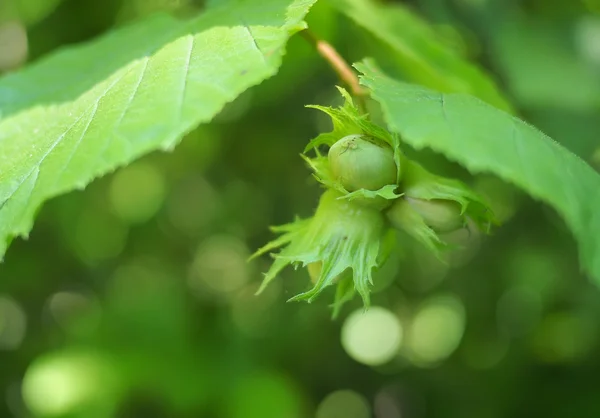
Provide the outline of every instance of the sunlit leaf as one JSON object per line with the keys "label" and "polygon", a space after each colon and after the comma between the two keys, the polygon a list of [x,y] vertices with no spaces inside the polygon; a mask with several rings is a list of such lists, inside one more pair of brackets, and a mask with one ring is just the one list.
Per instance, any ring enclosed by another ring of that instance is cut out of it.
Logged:
{"label": "sunlit leaf", "polygon": [[363,74],[361,82],[371,90],[373,98],[381,104],[389,128],[400,135],[402,140],[417,149],[428,147],[461,164],[474,173],[490,172],[518,186],[534,197],[552,206],[564,219],[579,242],[580,257],[583,268],[600,283],[600,176],[586,163],[532,126],[471,96],[460,94],[444,94],[419,86],[396,81],[382,73],[372,62],[367,61],[356,66]]}
{"label": "sunlit leaf", "polygon": [[401,4],[384,5],[371,0],[328,0],[357,24],[372,33],[377,39],[391,47],[395,54],[394,61],[406,76],[410,80],[441,91],[451,93],[469,93],[503,110],[510,110],[510,106],[489,76],[467,61],[456,52],[440,41],[439,35],[424,21]]}
{"label": "sunlit leaf", "polygon": [[20,72],[0,79],[0,256],[4,253],[11,238],[18,235],[26,236],[31,228],[35,212],[44,200],[76,188],[83,188],[93,179],[156,149],[168,150],[177,144],[183,135],[201,123],[209,121],[228,103],[250,87],[277,73],[288,37],[304,27],[302,20],[315,0],[270,0],[259,2],[250,0],[225,3],[191,20],[181,21],[165,16],[158,16],[113,32],[95,42],[61,51]]}

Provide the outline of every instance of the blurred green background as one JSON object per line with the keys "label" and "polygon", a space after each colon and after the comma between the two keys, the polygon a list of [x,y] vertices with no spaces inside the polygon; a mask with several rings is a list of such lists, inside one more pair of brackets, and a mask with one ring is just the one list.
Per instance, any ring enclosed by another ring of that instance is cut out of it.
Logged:
{"label": "blurred green background", "polygon": [[[282,69],[276,77],[243,94],[213,121],[189,134],[174,152],[153,154],[92,184],[83,192],[71,193],[46,204],[28,241],[15,240],[0,268],[0,417],[202,417],[243,418],[600,417],[600,293],[579,271],[575,242],[555,213],[494,177],[469,177],[464,170],[429,152],[418,156],[432,170],[467,180],[490,201],[504,224],[490,238],[476,235],[452,237],[465,245],[442,264],[409,240],[401,240],[398,251],[376,275],[372,309],[363,315],[359,299],[346,307],[337,322],[330,319],[331,292],[312,305],[284,303],[286,299],[307,287],[308,273],[289,269],[260,296],[253,296],[270,259],[246,262],[249,254],[272,237],[266,227],[313,213],[320,190],[298,155],[308,140],[330,127],[327,118],[303,105],[339,103],[335,76],[305,41],[296,35],[290,42]],[[490,71],[522,116],[597,168],[600,164],[600,2],[593,0],[415,0],[399,3],[427,19],[440,34],[440,40]],[[204,2],[189,0],[0,0],[0,72],[9,72],[59,48],[95,37],[113,28],[163,9],[184,17],[202,9]],[[350,62],[374,55],[384,66],[391,53],[372,36],[321,2],[312,9],[307,20],[314,33],[332,43]]]}

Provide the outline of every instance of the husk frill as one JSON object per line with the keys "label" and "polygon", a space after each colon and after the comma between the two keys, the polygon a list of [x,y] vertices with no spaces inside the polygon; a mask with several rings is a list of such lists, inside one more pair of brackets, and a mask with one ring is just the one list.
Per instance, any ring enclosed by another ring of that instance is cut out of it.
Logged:
{"label": "husk frill", "polygon": [[274,261],[264,278],[259,293],[288,265],[304,267],[312,263],[321,263],[320,275],[312,288],[290,299],[292,301],[304,300],[310,303],[328,286],[337,285],[336,299],[334,303],[334,315],[338,312],[342,304],[353,297],[355,291],[359,293],[366,307],[370,304],[369,287],[372,283],[372,270],[382,263],[380,254],[387,230],[384,217],[380,210],[355,204],[344,199],[339,199],[340,193],[334,190],[328,190],[323,193],[313,218],[299,219],[289,224],[273,228],[273,231],[283,233],[280,237],[258,250],[254,256],[259,256],[280,247],[285,247],[278,253],[273,255]]}

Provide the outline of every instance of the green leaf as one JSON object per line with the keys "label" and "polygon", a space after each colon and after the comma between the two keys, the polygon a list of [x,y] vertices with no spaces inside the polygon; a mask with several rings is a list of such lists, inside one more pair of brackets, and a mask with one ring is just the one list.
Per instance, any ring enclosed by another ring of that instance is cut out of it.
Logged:
{"label": "green leaf", "polygon": [[390,130],[400,134],[402,140],[417,149],[428,147],[463,165],[473,173],[490,172],[521,188],[532,196],[552,206],[563,217],[579,243],[581,265],[584,269],[600,283],[600,176],[586,163],[532,126],[473,97],[461,94],[443,94],[423,87],[396,81],[385,75],[369,61],[355,65],[362,72],[361,83],[370,89],[375,100],[380,103]]}
{"label": "green leaf", "polygon": [[379,4],[372,0],[328,0],[338,9],[381,41],[391,47],[395,54],[394,61],[406,77],[410,80],[441,91],[471,94],[499,108],[510,111],[511,107],[495,85],[494,81],[475,66],[467,61],[456,52],[441,42],[440,37],[429,25],[402,5],[398,4],[388,5]]}
{"label": "green leaf", "polygon": [[236,1],[213,9],[191,20],[181,21],[165,16],[158,16],[113,32],[94,42],[61,51],[20,72],[0,79],[0,229],[0,256],[4,254],[10,240],[17,235],[26,236],[32,227],[34,215],[44,200],[76,188],[82,189],[92,180],[153,150],[173,148],[185,134],[201,123],[210,121],[224,106],[248,88],[275,74],[280,64],[287,39],[306,25],[301,21],[315,0]]}

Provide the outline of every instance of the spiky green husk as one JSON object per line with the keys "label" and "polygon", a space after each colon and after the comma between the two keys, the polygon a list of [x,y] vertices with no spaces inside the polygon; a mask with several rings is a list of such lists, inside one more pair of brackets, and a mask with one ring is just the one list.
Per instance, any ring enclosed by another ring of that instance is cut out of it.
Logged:
{"label": "spiky green husk", "polygon": [[[404,173],[402,185],[403,197],[396,200],[386,212],[387,218],[394,227],[404,231],[433,251],[438,256],[448,246],[437,234],[466,226],[468,219],[472,220],[479,229],[489,233],[491,225],[497,223],[492,211],[482,198],[463,183],[457,180],[445,178],[431,173],[415,162],[407,160],[403,161]],[[448,218],[456,215],[456,219]]]}
{"label": "spiky green husk", "polygon": [[466,185],[460,181],[439,176],[429,172],[420,165],[413,161],[405,161],[405,177],[402,185],[403,195],[409,198],[427,200],[445,200],[457,203],[460,207],[462,215],[468,217],[473,220],[478,227],[485,232],[489,232],[491,226],[498,223],[490,207],[483,199],[483,198]]}
{"label": "spiky green husk", "polygon": [[[361,113],[346,90],[338,88],[345,101],[343,106],[336,108],[312,105],[307,107],[318,109],[329,115],[332,120],[333,128],[331,132],[321,134],[309,142],[304,152],[314,150],[317,156],[313,158],[303,156],[309,163],[311,167],[315,172],[315,178],[325,186],[339,191],[344,199],[359,200],[369,205],[369,199],[373,200],[371,206],[383,207],[390,204],[384,201],[395,199],[400,196],[394,192],[402,177],[401,161],[403,157],[400,148],[400,142],[398,136],[391,133],[370,121],[367,115]],[[385,184],[376,190],[371,190],[367,188],[356,188],[356,190],[348,190],[336,177],[330,167],[326,157],[322,156],[318,150],[318,146],[325,145],[331,147],[339,141],[351,135],[360,135],[364,139],[381,146],[388,146],[393,154],[393,159],[395,166],[395,179],[390,178],[391,184]]]}
{"label": "spiky green husk", "polygon": [[328,190],[322,195],[314,217],[301,220],[273,229],[284,234],[259,250],[253,257],[263,254],[279,247],[285,246],[282,251],[273,256],[275,261],[267,272],[260,288],[259,293],[288,265],[304,267],[312,263],[321,263],[320,273],[312,288],[290,299],[294,301],[304,300],[311,303],[327,287],[335,283],[338,287],[334,307],[335,314],[344,302],[352,298],[354,291],[359,293],[365,306],[370,306],[369,287],[372,282],[372,270],[378,266],[380,261],[380,251],[387,232],[383,214],[379,210],[355,204],[343,199],[339,199],[340,195],[336,190]]}
{"label": "spiky green husk", "polygon": [[[311,302],[328,286],[336,285],[332,316],[337,316],[343,304],[359,293],[366,308],[370,302],[369,294],[373,270],[382,264],[396,244],[395,230],[403,230],[441,258],[441,252],[449,247],[438,234],[462,227],[470,220],[486,232],[495,221],[491,211],[481,198],[461,182],[434,175],[416,163],[407,159],[401,152],[399,137],[372,123],[367,115],[361,114],[346,91],[339,89],[346,103],[338,108],[311,106],[328,114],[332,118],[334,129],[330,132],[319,135],[308,144],[305,151],[314,150],[314,157],[301,155],[313,171],[316,179],[326,187],[314,216],[307,219],[297,219],[291,223],[271,229],[282,235],[257,251],[253,257],[283,248],[279,253],[273,255],[274,261],[264,278],[258,294],[288,265],[306,267],[312,284],[310,289],[289,300]],[[363,150],[356,144],[356,155],[342,155],[344,168],[340,169],[340,160],[335,160],[353,138],[366,142]],[[319,149],[321,145],[330,146],[329,155],[323,155]],[[384,170],[376,171],[379,165],[372,162],[381,160],[383,152]]]}

